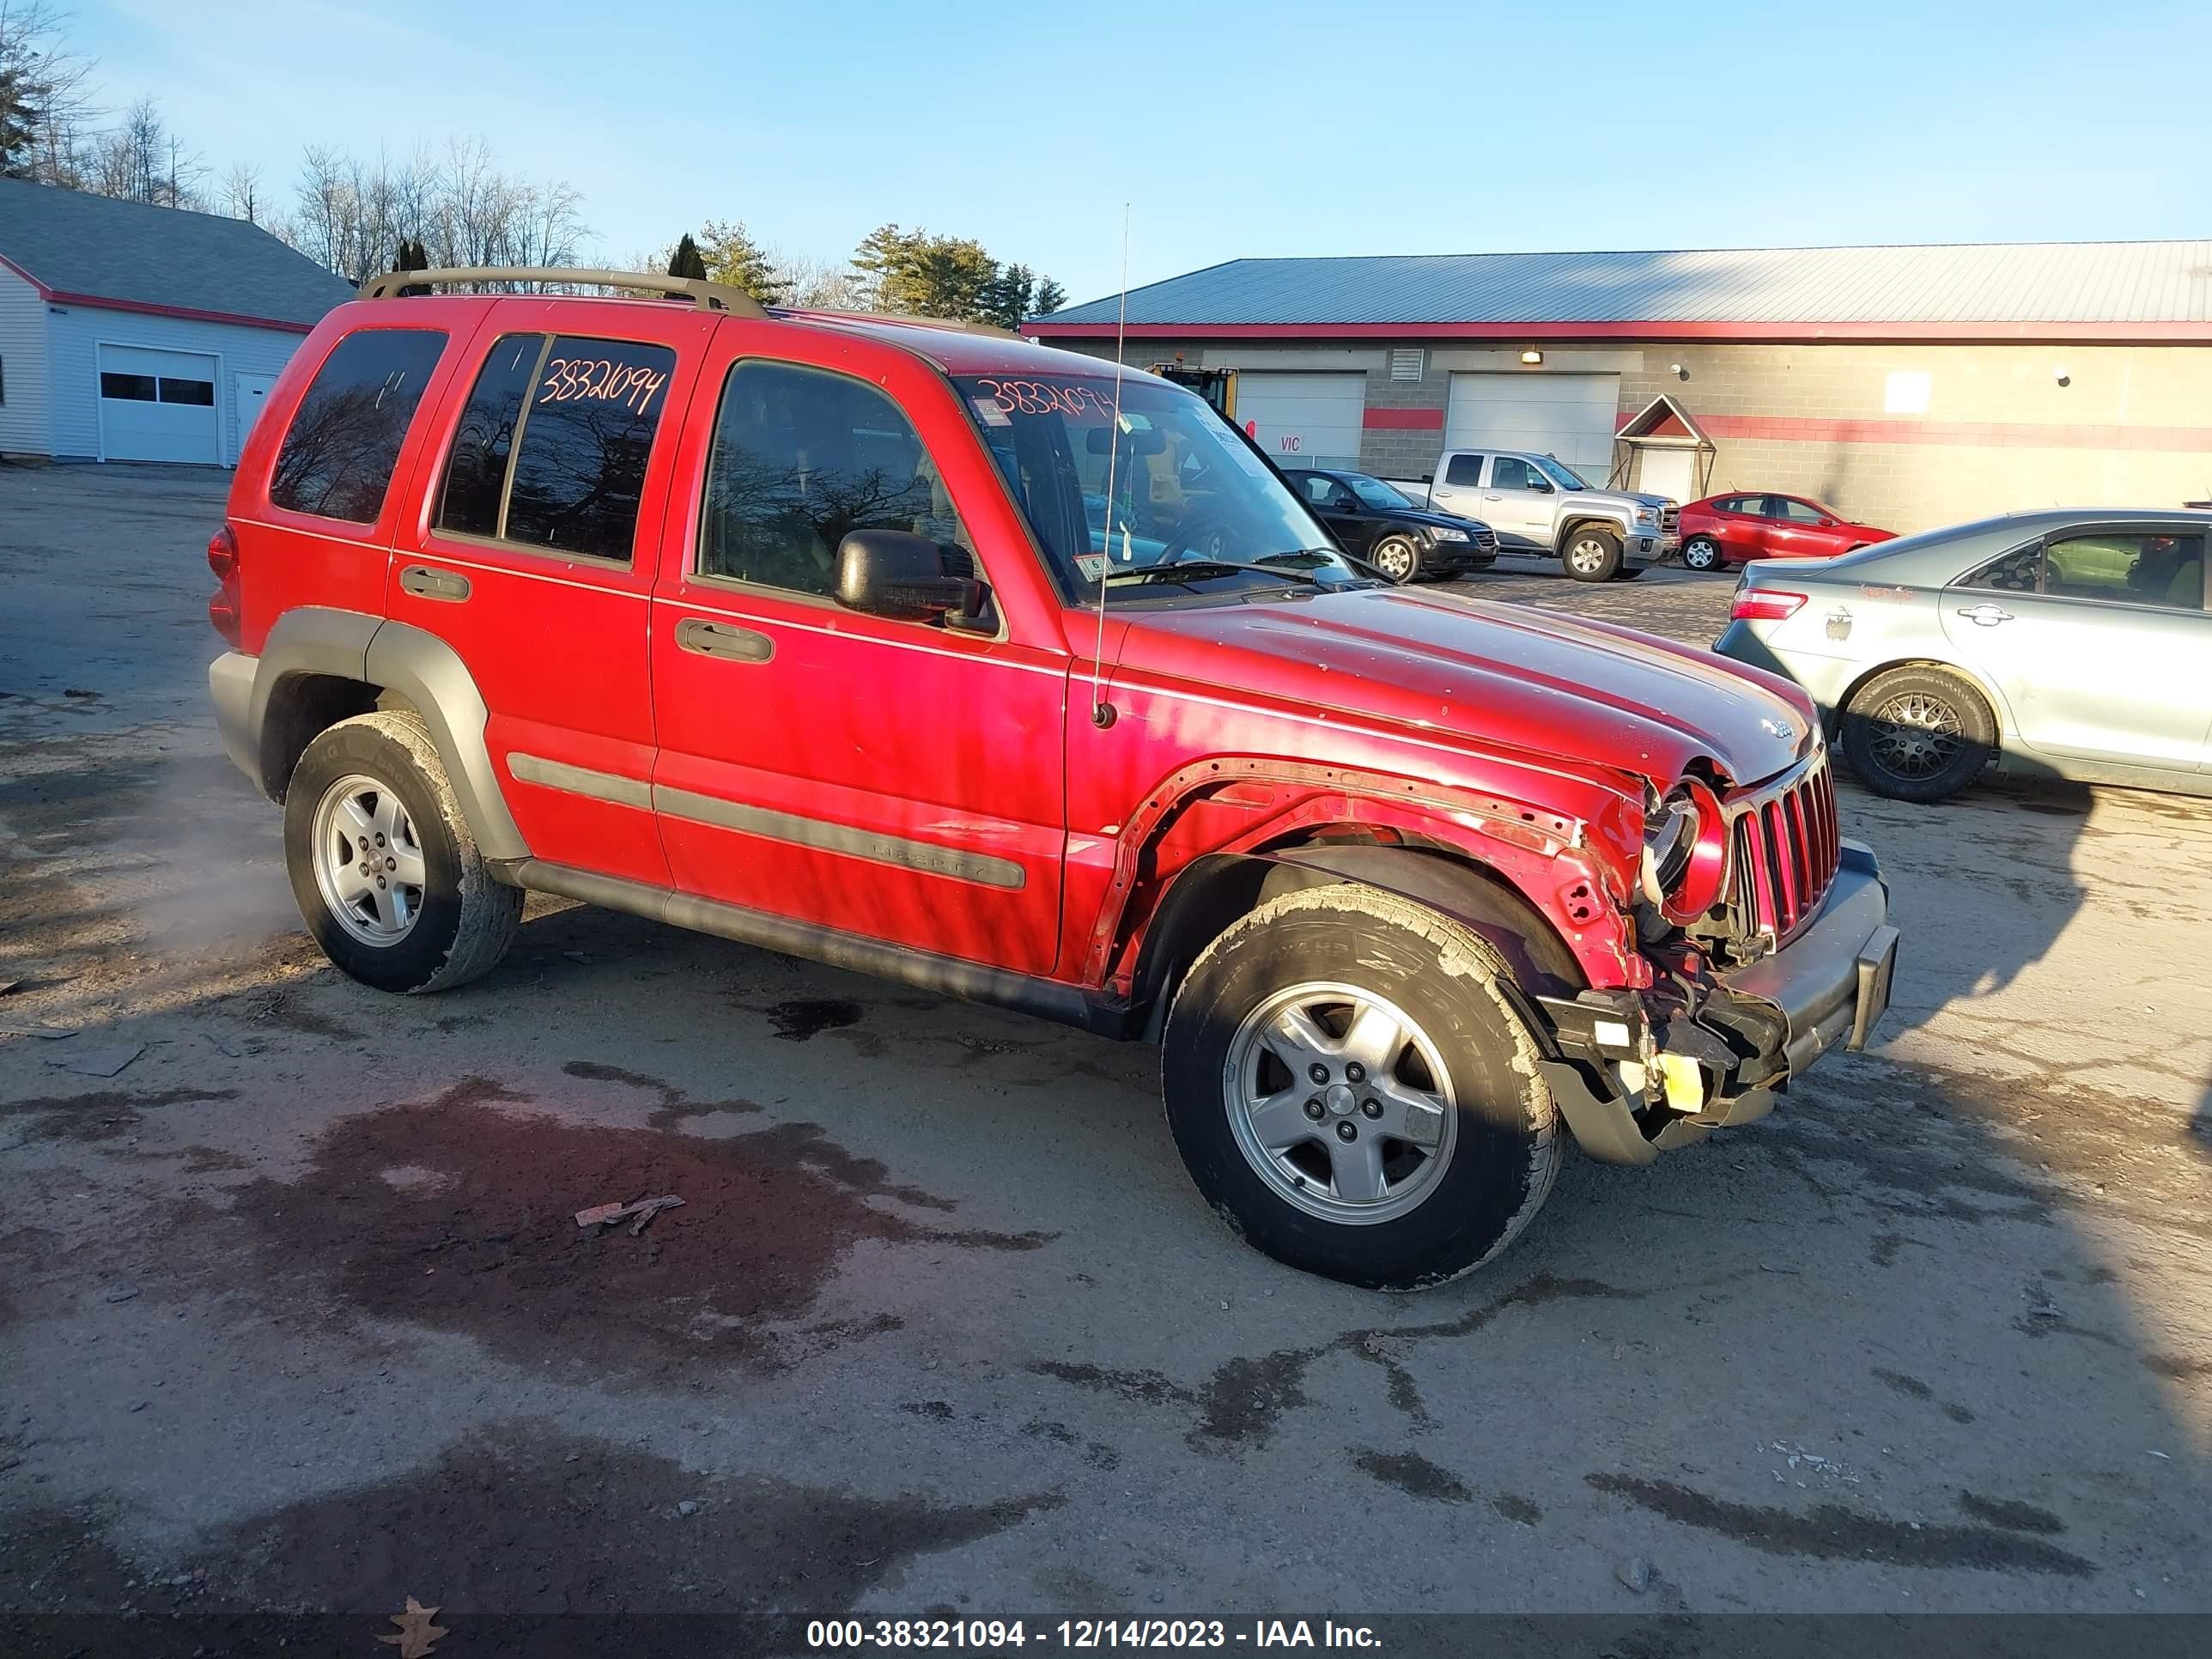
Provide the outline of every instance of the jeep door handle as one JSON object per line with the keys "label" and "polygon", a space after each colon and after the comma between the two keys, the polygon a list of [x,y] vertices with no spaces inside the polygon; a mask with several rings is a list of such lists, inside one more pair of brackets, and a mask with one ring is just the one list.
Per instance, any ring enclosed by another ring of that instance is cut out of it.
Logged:
{"label": "jeep door handle", "polygon": [[465,602],[471,595],[471,585],[466,578],[455,573],[418,565],[404,568],[400,576],[400,585],[404,592],[419,598],[456,603]]}
{"label": "jeep door handle", "polygon": [[1984,603],[1972,607],[1961,609],[1958,614],[1982,627],[1994,627],[2014,618],[2014,614],[1994,604]]}
{"label": "jeep door handle", "polygon": [[688,617],[678,623],[674,635],[679,650],[740,663],[763,664],[773,659],[775,644],[768,635],[731,624]]}

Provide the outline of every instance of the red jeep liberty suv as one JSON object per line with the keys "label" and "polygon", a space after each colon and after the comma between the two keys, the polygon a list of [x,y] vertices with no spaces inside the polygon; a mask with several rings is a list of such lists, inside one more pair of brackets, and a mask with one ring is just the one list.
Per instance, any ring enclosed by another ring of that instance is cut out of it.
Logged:
{"label": "red jeep liberty suv", "polygon": [[[1839,837],[1824,736],[1803,694],[1779,679],[1620,628],[1375,581],[1343,554],[1261,453],[1200,398],[1154,376],[959,325],[773,309],[713,283],[606,273],[475,270],[380,277],[322,321],[283,373],[246,448],[210,560],[219,579],[210,690],[228,751],[283,811],[290,878],[308,927],[335,964],[382,990],[433,992],[486,973],[515,936],[526,890],[544,890],[1125,1037],[1159,1040],[1169,1127],[1200,1190],[1244,1238],[1289,1264],[1366,1286],[1410,1289],[1461,1274],[1504,1249],[1543,1203],[1571,1133],[1595,1157],[1632,1164],[1753,1118],[1828,1047],[1860,1047],[1886,1006],[1897,937],[1874,857]],[[651,299],[459,291],[504,277],[627,288]]]}

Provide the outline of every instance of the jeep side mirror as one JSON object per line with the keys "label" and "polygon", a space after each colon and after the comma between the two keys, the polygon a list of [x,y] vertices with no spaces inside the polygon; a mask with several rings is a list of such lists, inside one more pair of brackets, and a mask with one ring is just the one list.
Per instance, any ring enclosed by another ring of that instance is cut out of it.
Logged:
{"label": "jeep side mirror", "polygon": [[1527,487],[1535,493],[1553,493],[1553,487],[1549,482],[1540,477],[1531,478]]}
{"label": "jeep side mirror", "polygon": [[984,584],[972,578],[947,574],[940,545],[924,536],[888,529],[861,529],[847,533],[838,546],[834,596],[839,604],[855,611],[905,622],[945,620],[956,626],[981,617],[988,597]]}

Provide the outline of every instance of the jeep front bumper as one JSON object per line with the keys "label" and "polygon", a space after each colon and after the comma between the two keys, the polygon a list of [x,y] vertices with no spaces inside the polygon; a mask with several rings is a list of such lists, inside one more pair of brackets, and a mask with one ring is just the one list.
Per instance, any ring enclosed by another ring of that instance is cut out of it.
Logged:
{"label": "jeep front bumper", "polygon": [[1551,1020],[1557,1055],[1539,1061],[1557,1103],[1583,1149],[1603,1161],[1642,1164],[1718,1128],[1751,1121],[1771,1110],[1774,1095],[1832,1047],[1862,1049],[1887,1007],[1899,935],[1887,920],[1887,893],[1872,851],[1845,840],[1837,875],[1816,918],[1784,948],[1757,962],[1668,992],[1586,992],[1576,999],[1540,999]]}

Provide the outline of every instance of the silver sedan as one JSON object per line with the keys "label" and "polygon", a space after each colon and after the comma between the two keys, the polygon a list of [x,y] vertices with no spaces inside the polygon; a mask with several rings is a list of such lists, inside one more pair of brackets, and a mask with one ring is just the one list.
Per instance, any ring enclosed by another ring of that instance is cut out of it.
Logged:
{"label": "silver sedan", "polygon": [[1717,652],[1796,681],[1822,708],[1858,777],[1877,793],[1906,800],[1936,801],[1968,787],[1994,762],[1998,769],[2212,796],[2212,607],[2206,556],[2212,513],[2071,510],[2023,514],[1916,535],[1829,560],[1757,562],[1746,568]]}

